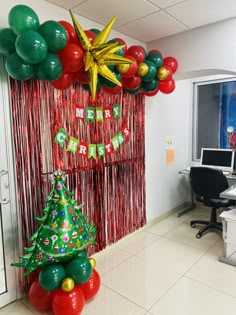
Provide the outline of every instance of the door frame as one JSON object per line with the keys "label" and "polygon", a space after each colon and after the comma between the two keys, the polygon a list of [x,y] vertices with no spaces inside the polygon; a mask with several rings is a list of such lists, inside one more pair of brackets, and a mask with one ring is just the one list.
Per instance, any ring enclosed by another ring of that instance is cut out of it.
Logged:
{"label": "door frame", "polygon": [[0,60],[0,92],[1,100],[0,129],[2,133],[1,140],[2,145],[1,150],[6,152],[4,156],[4,152],[0,155],[4,157],[0,163],[0,170],[4,170],[8,172],[5,177],[4,185],[7,185],[4,197],[10,200],[9,202],[1,205],[2,228],[3,242],[3,250],[5,262],[5,271],[6,291],[0,295],[0,308],[22,297],[20,288],[21,278],[21,272],[10,265],[13,261],[18,261],[19,253],[19,249],[22,245],[20,242],[21,239],[20,234],[20,228],[18,228],[20,220],[17,202],[16,177],[15,160],[13,144],[12,117],[10,102],[10,89],[9,78],[5,69],[3,56]]}

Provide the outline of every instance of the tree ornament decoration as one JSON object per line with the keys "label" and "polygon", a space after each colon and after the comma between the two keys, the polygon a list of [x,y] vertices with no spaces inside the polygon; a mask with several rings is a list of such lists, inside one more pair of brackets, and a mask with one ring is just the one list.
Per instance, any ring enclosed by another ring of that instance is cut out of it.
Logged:
{"label": "tree ornament decoration", "polygon": [[28,30],[37,31],[39,27],[39,19],[37,15],[33,9],[25,5],[15,5],[10,11],[8,15],[8,22],[10,27],[16,35],[18,35]]}
{"label": "tree ornament decoration", "polygon": [[116,85],[121,86],[120,81],[114,76],[112,72],[107,66],[110,65],[115,65],[125,63],[131,64],[132,61],[114,53],[124,47],[117,44],[119,43],[105,43],[108,37],[112,27],[115,21],[116,17],[114,17],[102,31],[95,38],[91,44],[85,32],[82,28],[77,20],[70,10],[71,17],[78,37],[82,46],[85,51],[85,71],[89,71],[89,82],[91,94],[93,99],[96,99],[97,83],[99,74],[103,77],[115,83]]}
{"label": "tree ornament decoration", "polygon": [[67,34],[65,30],[61,24],[57,22],[52,20],[49,20],[40,25],[38,31],[45,40],[48,48],[48,52],[53,53],[57,52],[64,48],[66,44],[68,39]]}
{"label": "tree ornament decoration", "polygon": [[5,28],[0,30],[0,54],[3,54],[4,56],[8,56],[15,52],[15,42],[17,37],[15,33],[9,28]]}
{"label": "tree ornament decoration", "polygon": [[57,262],[62,262],[77,256],[80,251],[95,243],[96,229],[92,222],[87,224],[87,216],[81,212],[82,205],[76,206],[76,200],[72,199],[72,194],[66,187],[64,183],[65,179],[65,174],[59,170],[53,173],[52,181],[53,187],[46,201],[46,207],[43,211],[44,215],[42,218],[36,217],[36,219],[41,225],[31,238],[32,243],[32,247],[24,249],[28,254],[20,256],[23,262],[16,263],[12,263],[12,266],[27,268],[25,275],[29,274],[38,267],[42,267]]}

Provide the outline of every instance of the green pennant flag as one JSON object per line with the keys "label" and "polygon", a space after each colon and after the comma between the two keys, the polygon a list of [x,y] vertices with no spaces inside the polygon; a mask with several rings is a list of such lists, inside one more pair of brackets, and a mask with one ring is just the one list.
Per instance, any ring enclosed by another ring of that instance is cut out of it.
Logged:
{"label": "green pennant flag", "polygon": [[58,129],[57,133],[54,139],[54,142],[59,143],[60,147],[63,147],[64,144],[68,135],[68,134],[63,128],[59,128],[61,129]]}
{"label": "green pennant flag", "polygon": [[88,158],[92,158],[96,159],[96,144],[89,144],[88,149]]}
{"label": "green pennant flag", "polygon": [[86,122],[92,121],[93,123],[94,121],[95,116],[94,112],[94,108],[92,107],[86,107]]}
{"label": "green pennant flag", "polygon": [[79,142],[79,140],[71,136],[70,137],[69,141],[66,151],[70,151],[74,154],[76,153]]}
{"label": "green pennant flag", "polygon": [[98,157],[105,157],[105,148],[103,143],[99,143],[101,144],[97,144],[98,152]]}
{"label": "green pennant flag", "polygon": [[103,115],[103,108],[101,107],[96,107],[96,121],[99,122],[104,120]]}
{"label": "green pennant flag", "polygon": [[111,140],[113,147],[115,151],[119,148],[119,142],[117,136],[116,136],[111,139]]}
{"label": "green pennant flag", "polygon": [[120,118],[121,117],[120,108],[119,104],[114,104],[113,107],[113,114],[114,118]]}
{"label": "green pennant flag", "polygon": [[117,137],[120,147],[124,142],[124,137],[122,133],[123,132],[119,132],[116,137]]}

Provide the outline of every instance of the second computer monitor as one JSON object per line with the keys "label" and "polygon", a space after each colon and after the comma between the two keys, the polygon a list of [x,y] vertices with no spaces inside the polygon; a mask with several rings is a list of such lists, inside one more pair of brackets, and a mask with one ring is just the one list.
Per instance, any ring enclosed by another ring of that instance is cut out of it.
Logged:
{"label": "second computer monitor", "polygon": [[234,167],[234,151],[230,149],[222,149],[206,148],[202,148],[201,153],[201,165],[204,166],[213,167],[221,169],[224,171],[227,171],[232,172]]}

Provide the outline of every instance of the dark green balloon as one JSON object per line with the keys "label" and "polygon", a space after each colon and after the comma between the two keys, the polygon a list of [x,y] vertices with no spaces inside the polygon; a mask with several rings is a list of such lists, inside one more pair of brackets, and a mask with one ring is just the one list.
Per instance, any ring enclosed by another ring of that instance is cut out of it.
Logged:
{"label": "dark green balloon", "polygon": [[15,48],[16,34],[9,28],[5,28],[0,30],[0,54],[3,54],[4,56],[8,56],[14,52],[15,52]]}
{"label": "dark green balloon", "polygon": [[148,67],[149,68],[147,73],[146,75],[142,77],[142,81],[149,81],[153,79],[156,75],[157,71],[157,69],[154,63],[146,59],[145,59],[144,63],[146,63]]}
{"label": "dark green balloon", "polygon": [[[120,48],[117,52],[114,53],[121,56],[124,56],[124,48]],[[106,42],[111,44],[112,43],[118,43],[117,47],[118,46],[121,46],[121,42],[120,44],[117,40],[111,39],[113,40],[108,40],[110,41]]]}
{"label": "dark green balloon", "polygon": [[150,53],[146,56],[145,61],[148,60],[154,63],[157,69],[159,69],[163,64],[163,59],[161,55],[159,53],[155,52],[152,52]]}
{"label": "dark green balloon", "polygon": [[44,289],[48,291],[53,291],[59,288],[62,282],[62,281],[66,276],[64,267],[62,265],[55,263],[56,264],[51,264],[44,267],[40,272],[39,276],[39,280],[40,286]]}
{"label": "dark green balloon", "polygon": [[26,63],[25,61],[20,58],[16,52],[7,57],[5,64],[6,69],[9,75],[13,78],[17,80],[27,80],[33,77],[34,71],[34,66],[31,64]]}
{"label": "dark green balloon", "polygon": [[25,31],[30,30],[37,31],[39,27],[39,19],[37,15],[34,10],[29,7],[25,5],[15,5],[10,11],[8,17],[8,22],[10,27],[16,35],[18,35]]}
{"label": "dark green balloon", "polygon": [[92,32],[96,35],[98,35],[100,32],[100,30],[92,28],[92,29],[89,30]]}
{"label": "dark green balloon", "polygon": [[56,55],[52,54],[48,54],[44,60],[40,63],[36,65],[35,66],[35,70],[36,78],[41,79],[39,80],[53,81],[58,80],[61,75],[63,70],[61,61],[60,60]]}
{"label": "dark green balloon", "polygon": [[81,257],[86,258],[88,257],[88,254],[86,249],[82,249],[84,250],[80,250],[77,255],[77,257]]}
{"label": "dark green balloon", "polygon": [[47,45],[43,37],[38,33],[34,31],[26,31],[18,36],[15,44],[18,55],[24,60],[29,63],[35,64],[40,62],[45,59],[45,58],[47,54]]}
{"label": "dark green balloon", "polygon": [[57,22],[52,20],[49,20],[45,22],[40,26],[38,31],[42,36],[45,40],[48,48],[48,52],[56,52],[62,50],[65,46],[68,40],[66,31],[65,30],[61,24]]}
{"label": "dark green balloon", "polygon": [[[117,84],[107,79],[104,79],[103,81],[103,85],[109,88],[113,88],[117,86]],[[119,80],[117,81],[121,81],[122,77],[123,76],[119,73],[118,72],[112,71],[113,75]]]}
{"label": "dark green balloon", "polygon": [[89,260],[87,258],[81,257],[76,257],[66,264],[65,265],[66,276],[69,277],[70,277],[74,280],[77,285],[80,284],[87,282],[91,275],[92,271],[92,267]]}
{"label": "dark green balloon", "polygon": [[149,81],[143,81],[142,84],[141,83],[143,89],[148,92],[152,92],[152,91],[156,90],[159,84],[159,82],[155,79],[153,79]]}
{"label": "dark green balloon", "polygon": [[125,91],[129,94],[138,94],[140,92],[142,85],[139,86],[139,87],[133,90],[125,89]]}

